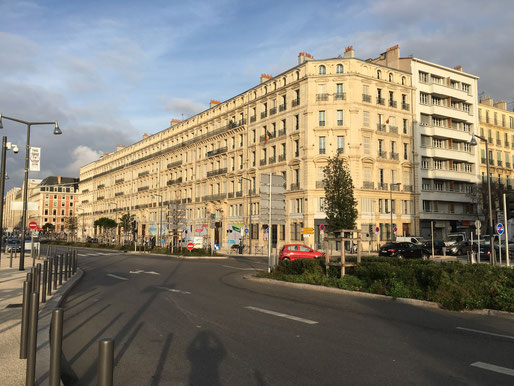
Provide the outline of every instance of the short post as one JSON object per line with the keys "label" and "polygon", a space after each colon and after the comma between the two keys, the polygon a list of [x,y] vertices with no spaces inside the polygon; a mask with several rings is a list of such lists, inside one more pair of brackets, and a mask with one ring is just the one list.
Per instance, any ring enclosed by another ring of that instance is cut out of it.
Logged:
{"label": "short post", "polygon": [[44,259],[43,266],[42,284],[41,297],[41,302],[44,303],[46,302],[47,287],[48,265],[48,261]]}
{"label": "short post", "polygon": [[60,254],[62,255],[59,255],[59,286],[61,286],[63,281],[63,270],[64,258],[64,254]]}
{"label": "short post", "polygon": [[64,281],[67,281],[68,279],[68,272],[69,258],[69,254],[67,251],[64,255],[64,272],[63,270],[64,277]]}
{"label": "short post", "polygon": [[40,263],[38,263],[36,268],[37,270],[37,283],[36,281],[37,288],[32,291],[34,291],[40,293],[41,283],[42,270],[40,269],[42,268]]}
{"label": "short post", "polygon": [[[30,280],[26,280],[23,284],[23,294],[22,313],[21,326],[20,349],[20,359],[27,359],[27,350],[28,330],[28,326],[30,311],[30,294],[32,289]],[[30,273],[26,274],[30,276]]]}
{"label": "short post", "polygon": [[31,267],[31,288],[34,290],[36,286],[37,280],[37,269],[35,267]]}
{"label": "short post", "polygon": [[32,292],[31,297],[30,318],[29,327],[28,352],[27,360],[26,383],[27,386],[34,386],[35,384],[36,353],[37,343],[38,314],[39,308],[39,292]]}
{"label": "short post", "polygon": [[51,258],[49,259],[48,268],[48,278],[47,282],[48,286],[47,291],[47,295],[51,295],[52,293],[52,283],[53,265],[53,258]]}
{"label": "short post", "polygon": [[56,290],[57,290],[58,274],[58,263],[59,257],[60,256],[56,255],[54,257],[54,267],[53,271],[54,275],[53,277],[54,285],[53,289]]}
{"label": "short post", "polygon": [[13,256],[13,252],[11,247],[10,256],[10,268],[12,268]]}
{"label": "short post", "polygon": [[62,347],[63,325],[63,318],[64,310],[61,308],[57,308],[52,311],[51,329],[50,338],[50,357],[49,380],[49,386],[60,386],[61,362]]}
{"label": "short post", "polygon": [[98,386],[113,386],[113,373],[114,351],[114,340],[106,338],[99,341],[98,373],[98,377],[97,382]]}

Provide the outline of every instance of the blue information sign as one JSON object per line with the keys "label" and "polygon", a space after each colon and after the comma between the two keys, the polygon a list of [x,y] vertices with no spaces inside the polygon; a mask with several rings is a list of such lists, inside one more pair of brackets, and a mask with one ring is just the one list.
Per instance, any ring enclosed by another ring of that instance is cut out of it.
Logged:
{"label": "blue information sign", "polygon": [[500,236],[501,235],[504,233],[504,227],[502,223],[498,223],[497,226],[497,232]]}

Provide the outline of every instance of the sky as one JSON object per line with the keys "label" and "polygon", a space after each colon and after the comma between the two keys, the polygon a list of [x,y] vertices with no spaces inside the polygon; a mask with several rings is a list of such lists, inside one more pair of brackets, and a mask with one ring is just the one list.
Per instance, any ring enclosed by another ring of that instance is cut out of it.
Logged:
{"label": "sky", "polygon": [[[153,134],[167,128],[173,118],[184,119],[206,109],[211,99],[224,101],[258,84],[261,72],[276,75],[296,65],[298,52],[310,52],[317,60],[342,55],[346,46],[352,45],[358,58],[376,57],[390,47],[399,43],[402,56],[410,55],[451,67],[462,64],[465,71],[479,76],[479,93],[495,98],[514,102],[514,45],[514,9],[512,1],[436,0],[425,2],[406,0],[358,1],[294,0],[266,1],[205,0],[90,1],[66,0],[44,1],[0,0],[0,114],[28,121],[58,121],[63,135],[52,136],[53,126],[32,126],[31,146],[41,147],[41,172],[30,172],[30,178],[43,178],[50,175],[77,176],[81,167],[114,150],[117,144],[129,145],[140,140],[144,133]],[[6,191],[23,183],[27,127],[4,119],[1,133],[20,148],[18,155],[8,150],[6,166],[9,178],[6,182]]]}

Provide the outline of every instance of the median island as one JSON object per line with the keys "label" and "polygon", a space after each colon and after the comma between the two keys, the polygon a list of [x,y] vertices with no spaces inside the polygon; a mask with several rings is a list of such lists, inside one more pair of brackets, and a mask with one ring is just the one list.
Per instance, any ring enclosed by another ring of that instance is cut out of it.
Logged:
{"label": "median island", "polygon": [[347,290],[390,296],[394,298],[410,298],[438,303],[442,308],[450,310],[472,310],[487,309],[514,312],[514,269],[483,264],[468,265],[455,262],[445,262],[436,264],[430,261],[397,259],[374,257],[363,257],[361,263],[346,269],[346,275],[341,278],[341,267],[329,267],[327,271],[324,259],[305,259],[281,262],[271,273],[260,272],[256,276],[277,280],[331,287]]}

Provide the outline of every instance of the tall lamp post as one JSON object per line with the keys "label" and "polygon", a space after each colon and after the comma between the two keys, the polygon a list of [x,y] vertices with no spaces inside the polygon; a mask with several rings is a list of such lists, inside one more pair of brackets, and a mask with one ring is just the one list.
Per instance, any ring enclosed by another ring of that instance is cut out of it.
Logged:
{"label": "tall lamp post", "polygon": [[118,207],[117,203],[113,202],[111,202],[108,204],[109,206],[114,205],[115,207],[115,217],[116,227],[116,231],[118,234],[118,244],[120,244],[119,232],[118,230],[117,215],[117,211]]}
{"label": "tall lamp post", "polygon": [[161,246],[161,238],[162,220],[162,212],[163,196],[160,194],[153,194],[152,196],[153,198],[158,197],[160,198],[160,202],[159,221],[158,240],[158,245]]}
{"label": "tall lamp post", "polygon": [[13,145],[9,142],[7,142],[7,137],[3,135],[2,146],[1,160],[0,181],[0,198],[1,202],[0,203],[0,251],[2,250],[3,228],[3,217],[4,201],[5,179],[8,178],[5,171],[6,165],[6,150],[12,149],[14,153],[18,153],[18,147],[15,145]]}
{"label": "tall lamp post", "polygon": [[63,134],[59,127],[57,121],[51,122],[30,122],[10,117],[0,114],[0,129],[3,128],[2,119],[6,119],[12,121],[24,124],[27,126],[26,154],[25,157],[25,173],[24,177],[23,200],[23,204],[20,244],[21,246],[20,251],[19,270],[24,270],[24,264],[25,250],[24,246],[27,215],[27,206],[28,184],[29,161],[30,143],[30,131],[32,126],[41,125],[54,125],[53,135],[58,135]]}
{"label": "tall lamp post", "polygon": [[393,213],[392,196],[393,186],[399,186],[402,184],[400,183],[391,183],[390,186],[390,240],[392,243],[393,239]]}
{"label": "tall lamp post", "polygon": [[248,213],[250,230],[249,237],[249,252],[251,255],[252,237],[252,231],[253,233],[252,224],[252,188],[251,183],[252,185],[252,180],[248,178],[244,177],[240,177],[239,176],[240,180],[244,180],[249,181],[250,185],[249,190],[249,209]]}
{"label": "tall lamp post", "polygon": [[477,134],[473,134],[471,139],[469,143],[472,146],[477,146],[476,138],[478,138],[485,143],[486,161],[486,171],[488,191],[488,208],[489,224],[490,232],[489,230],[490,246],[490,265],[496,265],[496,260],[494,244],[493,228],[492,207],[492,199],[491,190],[489,161],[488,141],[487,139]]}

